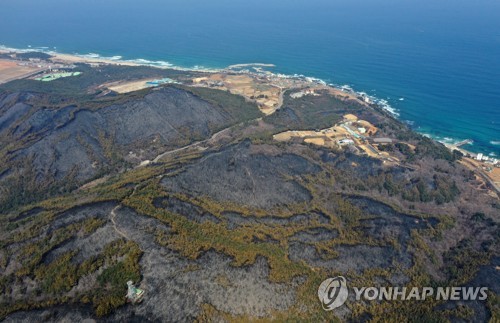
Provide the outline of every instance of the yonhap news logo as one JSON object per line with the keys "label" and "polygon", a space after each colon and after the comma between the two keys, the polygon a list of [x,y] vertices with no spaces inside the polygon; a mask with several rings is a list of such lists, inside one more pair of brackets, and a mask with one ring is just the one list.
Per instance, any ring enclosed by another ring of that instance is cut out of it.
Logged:
{"label": "yonhap news logo", "polygon": [[348,295],[347,283],[345,278],[341,276],[336,277],[327,279],[320,284],[318,291],[318,296],[322,304],[323,309],[326,311],[330,311],[343,305],[347,299]]}
{"label": "yonhap news logo", "polygon": [[[444,301],[463,301],[486,300],[488,296],[488,287],[398,287],[372,287],[352,287],[355,301],[424,301],[427,299],[432,299]],[[341,276],[327,279],[321,283],[318,289],[318,296],[325,311],[331,311],[343,305],[346,301],[349,295],[349,291],[345,277]]]}

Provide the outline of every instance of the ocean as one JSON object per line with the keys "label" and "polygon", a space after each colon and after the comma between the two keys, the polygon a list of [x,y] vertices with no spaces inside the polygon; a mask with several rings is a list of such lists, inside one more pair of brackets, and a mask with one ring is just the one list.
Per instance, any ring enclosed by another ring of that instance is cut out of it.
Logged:
{"label": "ocean", "polygon": [[266,0],[237,1],[221,0],[202,1],[188,0],[108,0],[104,1],[90,0],[1,0],[0,5],[0,45],[18,48],[39,48],[66,53],[88,54],[127,59],[137,59],[184,67],[220,68],[239,63],[268,63],[276,65],[274,72],[315,77],[336,85],[346,85],[386,101],[402,120],[418,131],[446,143],[470,139],[475,142],[463,148],[500,157],[500,0],[419,0]]}

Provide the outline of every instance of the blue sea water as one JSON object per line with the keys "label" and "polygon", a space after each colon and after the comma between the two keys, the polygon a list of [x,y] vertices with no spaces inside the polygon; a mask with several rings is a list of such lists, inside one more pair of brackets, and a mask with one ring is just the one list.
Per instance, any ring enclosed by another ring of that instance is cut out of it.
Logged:
{"label": "blue sea water", "polygon": [[500,1],[496,0],[286,0],[213,0],[209,1],[187,0],[74,0],[1,0],[0,5],[0,45],[17,48],[44,47],[67,53],[96,53],[103,56],[121,55],[125,59],[143,59],[167,61],[178,66],[224,67],[231,64],[259,62],[276,64],[275,72],[313,76],[335,84],[347,84],[355,89],[387,100],[398,112],[401,119],[409,122],[417,130],[444,141],[473,139],[475,143],[465,149],[500,156]]}

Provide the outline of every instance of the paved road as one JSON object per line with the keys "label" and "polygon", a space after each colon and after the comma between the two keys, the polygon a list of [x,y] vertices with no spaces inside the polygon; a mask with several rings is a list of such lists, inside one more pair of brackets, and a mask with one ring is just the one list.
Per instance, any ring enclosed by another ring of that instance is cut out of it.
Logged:
{"label": "paved road", "polygon": [[478,174],[488,183],[491,185],[498,195],[499,193],[500,195],[500,187],[479,167],[472,162],[468,160],[465,158],[463,158],[462,161],[467,164],[468,164],[470,168],[471,168]]}

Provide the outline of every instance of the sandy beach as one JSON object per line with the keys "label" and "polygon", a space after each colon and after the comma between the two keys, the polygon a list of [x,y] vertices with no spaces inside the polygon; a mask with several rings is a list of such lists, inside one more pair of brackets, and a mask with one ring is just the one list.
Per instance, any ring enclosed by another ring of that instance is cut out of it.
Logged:
{"label": "sandy beach", "polygon": [[52,55],[51,61],[60,63],[71,64],[77,63],[100,64],[110,64],[114,65],[135,66],[140,66],[141,64],[120,60],[114,60],[102,58],[98,57],[98,58],[85,57],[76,55],[56,53],[51,52],[50,55]]}

